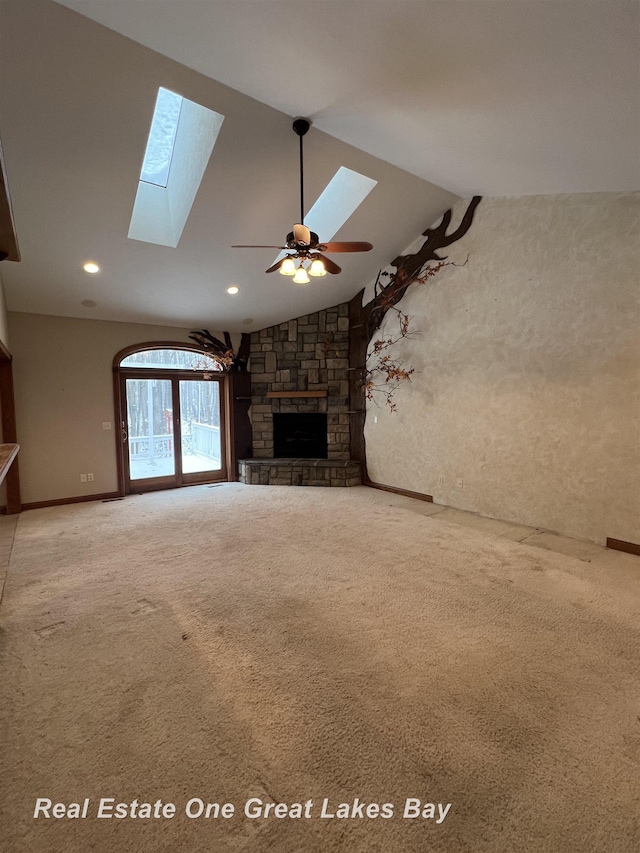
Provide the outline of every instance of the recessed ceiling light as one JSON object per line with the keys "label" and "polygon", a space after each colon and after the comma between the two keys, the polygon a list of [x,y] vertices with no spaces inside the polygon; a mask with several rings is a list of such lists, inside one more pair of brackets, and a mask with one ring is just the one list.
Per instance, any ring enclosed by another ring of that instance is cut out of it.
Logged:
{"label": "recessed ceiling light", "polygon": [[227,293],[231,295],[236,295],[239,291],[239,287],[234,285],[231,286],[227,288]]}
{"label": "recessed ceiling light", "polygon": [[92,308],[97,306],[97,304],[95,301],[87,299],[88,300],[82,300],[81,305],[85,307]]}
{"label": "recessed ceiling light", "polygon": [[99,265],[94,262],[88,262],[83,265],[83,269],[88,273],[92,274],[99,273],[100,269]]}

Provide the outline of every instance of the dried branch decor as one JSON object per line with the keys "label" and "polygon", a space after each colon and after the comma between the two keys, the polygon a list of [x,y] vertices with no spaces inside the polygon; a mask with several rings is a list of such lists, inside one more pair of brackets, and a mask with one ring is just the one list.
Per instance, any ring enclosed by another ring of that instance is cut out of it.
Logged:
{"label": "dried branch decor", "polygon": [[[242,372],[246,371],[250,352],[250,336],[246,333],[242,333],[240,345],[236,354],[233,347],[230,334],[224,331],[224,342],[212,335],[207,329],[191,332],[189,338],[193,340],[206,351],[207,356],[212,359],[222,370]],[[202,368],[207,370],[206,365]]]}
{"label": "dried branch decor", "polygon": [[[394,298],[399,287],[406,293],[406,283],[401,279],[397,281],[397,275],[386,271],[379,271],[374,287],[375,296],[382,291],[380,284],[381,277],[391,278],[390,286],[384,289],[385,295],[382,305],[388,310],[393,310],[397,313],[399,321],[399,334],[376,339],[367,351],[363,383],[364,394],[368,401],[377,402],[382,397],[392,413],[398,410],[394,399],[395,393],[402,383],[409,381],[416,369],[395,358],[388,350],[404,338],[408,338],[415,334],[415,330],[410,327],[411,318],[395,307]],[[433,267],[427,267],[410,283],[423,283],[435,275],[445,266],[465,266],[468,261],[468,257],[462,265],[447,261],[442,261]]]}
{"label": "dried branch decor", "polygon": [[392,413],[397,409],[394,399],[395,393],[402,383],[410,381],[411,375],[415,372],[415,368],[405,366],[404,362],[393,356],[389,350],[402,339],[410,337],[414,333],[410,326],[410,317],[392,306],[393,311],[397,312],[399,323],[399,330],[396,336],[391,335],[376,339],[367,352],[366,361],[362,386],[366,400],[377,403],[381,397]]}
{"label": "dried branch decor", "polygon": [[[425,230],[422,236],[427,237],[422,246],[415,254],[397,256],[391,263],[396,272],[381,272],[376,280],[373,299],[365,305],[362,304],[363,289],[349,303],[350,331],[350,407],[353,414],[351,434],[351,456],[365,464],[364,426],[367,400],[381,396],[394,411],[393,394],[400,384],[410,380],[413,369],[397,362],[387,350],[402,338],[412,334],[409,317],[395,308],[412,284],[426,281],[447,265],[454,264],[437,253],[465,236],[470,227],[481,197],[475,196],[470,202],[459,225],[451,234],[446,234],[452,220],[452,211],[448,209],[437,226]],[[400,325],[399,334],[372,340],[389,310],[398,310]]]}

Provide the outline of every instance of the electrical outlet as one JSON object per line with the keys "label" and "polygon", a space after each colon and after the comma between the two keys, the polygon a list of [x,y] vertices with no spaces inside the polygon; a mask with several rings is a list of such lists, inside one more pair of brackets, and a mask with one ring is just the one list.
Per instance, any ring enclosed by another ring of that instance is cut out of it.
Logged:
{"label": "electrical outlet", "polygon": [[445,481],[445,479],[443,475],[440,475],[438,478],[438,485],[444,485]]}
{"label": "electrical outlet", "polygon": [[110,430],[111,428],[111,422],[102,422],[102,429],[105,430]]}
{"label": "electrical outlet", "polygon": [[82,483],[86,483],[87,481],[87,474],[83,473],[81,474],[80,475],[80,482]]}
{"label": "electrical outlet", "polygon": [[456,481],[456,485],[458,489],[463,489],[464,487],[464,482],[462,478],[458,478]]}
{"label": "electrical outlet", "polygon": [[377,424],[378,420],[378,417],[376,416],[374,416],[374,424]]}
{"label": "electrical outlet", "polygon": [[94,474],[92,473],[88,473],[87,476],[87,481],[89,482],[93,482],[94,480]]}

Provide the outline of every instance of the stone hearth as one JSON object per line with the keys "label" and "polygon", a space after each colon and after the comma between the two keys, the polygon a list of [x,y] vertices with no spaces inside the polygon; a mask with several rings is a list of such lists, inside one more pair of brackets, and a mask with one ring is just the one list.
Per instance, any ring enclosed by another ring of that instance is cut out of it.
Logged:
{"label": "stone hearth", "polygon": [[239,481],[248,485],[290,485],[313,486],[330,486],[339,487],[361,485],[361,470],[359,462],[350,460],[304,459],[252,459],[239,461]]}

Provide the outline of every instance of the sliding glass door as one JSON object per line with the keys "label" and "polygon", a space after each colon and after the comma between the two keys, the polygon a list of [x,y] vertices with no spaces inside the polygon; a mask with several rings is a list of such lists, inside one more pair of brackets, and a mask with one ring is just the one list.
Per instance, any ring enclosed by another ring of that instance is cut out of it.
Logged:
{"label": "sliding glass door", "polygon": [[171,380],[152,378],[126,378],[126,394],[127,423],[126,427],[129,470],[130,481],[175,478],[176,473],[174,435],[174,425]]}
{"label": "sliding glass door", "polygon": [[183,357],[175,364],[161,364],[162,354],[155,353],[149,367],[141,369],[146,351],[124,358],[118,369],[119,374],[123,483],[125,493],[227,479],[226,390],[226,377],[215,372],[186,372]]}
{"label": "sliding glass door", "polygon": [[216,382],[197,380],[180,380],[179,391],[181,422],[181,469],[184,475],[218,472],[223,468],[223,444],[221,437],[220,385]]}

